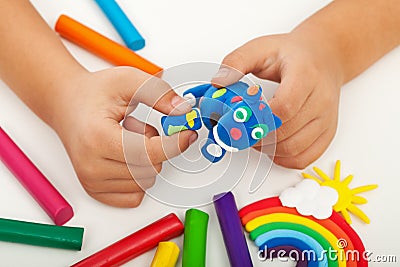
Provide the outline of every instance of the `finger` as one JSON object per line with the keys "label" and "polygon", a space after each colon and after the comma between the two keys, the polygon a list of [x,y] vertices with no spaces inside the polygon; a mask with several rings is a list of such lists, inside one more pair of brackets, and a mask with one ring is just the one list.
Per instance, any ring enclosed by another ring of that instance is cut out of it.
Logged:
{"label": "finger", "polygon": [[311,146],[326,130],[326,125],[324,124],[322,119],[315,119],[310,122],[303,128],[290,137],[281,141],[276,144],[276,148],[275,155],[279,157],[293,157],[298,155],[303,152]]}
{"label": "finger", "polygon": [[158,78],[153,76],[145,82],[143,84],[135,93],[133,99],[146,105],[164,114],[173,115],[181,115],[187,113],[191,110],[191,106],[180,96],[173,91],[168,83]]}
{"label": "finger", "polygon": [[304,128],[314,120],[318,114],[323,114],[326,107],[318,104],[318,99],[314,98],[312,92],[306,100],[304,104],[294,117],[285,123],[279,128],[275,132],[277,142],[281,142],[291,137]]}
{"label": "finger", "polygon": [[141,192],[152,187],[155,184],[156,178],[155,176],[146,178],[138,179],[118,179],[112,178],[105,180],[100,184],[99,185],[96,193],[130,193]]}
{"label": "finger", "polygon": [[314,143],[317,138],[319,138],[326,129],[324,126],[322,119],[315,119],[310,121],[306,126],[290,137],[276,143],[267,143],[260,146],[254,146],[255,149],[270,156],[287,157],[291,157],[295,156],[299,154],[305,150]]}
{"label": "finger", "polygon": [[177,156],[186,150],[197,138],[197,133],[193,131],[183,131],[171,136],[155,136],[148,138],[142,135],[124,130],[124,147],[125,157],[128,163],[141,166],[157,165],[170,158]]}
{"label": "finger", "polygon": [[85,186],[86,191],[88,191],[93,194],[96,193],[130,193],[141,192],[153,186],[155,182],[155,176],[150,178],[134,180],[133,178],[129,179],[120,179],[112,178],[104,180],[99,181],[93,184],[89,187]]}
{"label": "finger", "polygon": [[178,133],[171,136],[157,136],[147,139],[146,146],[146,152],[147,160],[153,164],[157,164],[161,163],[166,160],[177,156],[184,152],[193,142],[197,140],[198,134],[194,131],[183,131]]}
{"label": "finger", "polygon": [[261,147],[269,145],[274,145],[278,142],[277,141],[276,131],[271,131],[273,132],[269,132],[266,137],[263,138],[253,146],[254,148]]}
{"label": "finger", "polygon": [[89,195],[98,201],[111,206],[123,208],[134,208],[139,206],[142,201],[144,197],[144,192],[137,192],[135,193],[89,193]]}
{"label": "finger", "polygon": [[130,110],[139,102],[155,109],[165,114],[170,114],[179,115],[187,113],[191,110],[191,106],[181,97],[176,94],[171,88],[169,84],[157,77],[148,74],[140,70],[129,67],[116,67],[109,75],[113,76],[111,80],[114,84],[109,88],[115,88],[117,82],[120,89],[121,96],[124,101],[130,103],[129,108]]}
{"label": "finger", "polygon": [[[215,75],[212,80],[213,85],[218,87],[225,86],[235,83],[243,77],[243,75],[250,73],[259,74],[263,72],[267,73],[270,66],[274,65],[277,52],[275,45],[271,38],[261,37],[247,43],[233,51],[223,59],[220,69]],[[268,79],[268,77],[260,77],[263,78]]]}
{"label": "finger", "polygon": [[303,169],[313,162],[319,158],[328,147],[334,136],[336,131],[335,127],[328,130],[321,135],[308,149],[301,153],[293,157],[280,157],[276,156],[273,160],[275,163],[284,167],[298,169]]}
{"label": "finger", "polygon": [[108,164],[103,168],[98,168],[98,173],[92,177],[100,177],[104,178],[111,177],[121,179],[126,179],[130,180],[134,178],[147,178],[154,177],[160,173],[162,168],[162,164],[143,166],[134,165],[109,159],[105,159],[105,162],[99,164]]}
{"label": "finger", "polygon": [[297,66],[293,66],[289,68],[282,71],[282,80],[272,99],[269,100],[268,103],[272,110],[282,121],[283,125],[294,117],[300,110],[304,105],[309,97],[311,93],[314,88],[314,84],[312,84],[310,79],[304,79],[301,74],[301,70],[299,70]]}
{"label": "finger", "polygon": [[123,127],[128,130],[132,132],[136,132],[136,133],[144,135],[149,138],[158,135],[158,131],[152,126],[141,121],[131,116],[127,116],[129,117],[126,117],[123,123]]}

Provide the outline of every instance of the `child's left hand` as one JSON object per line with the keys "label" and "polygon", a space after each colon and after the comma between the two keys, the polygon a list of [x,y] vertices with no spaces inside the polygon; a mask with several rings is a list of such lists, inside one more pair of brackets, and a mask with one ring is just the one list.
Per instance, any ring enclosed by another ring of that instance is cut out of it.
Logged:
{"label": "child's left hand", "polygon": [[[239,80],[243,74],[252,73],[260,78],[272,80],[281,83],[274,96],[269,102],[272,111],[282,119],[283,125],[276,131],[277,141],[274,157],[274,162],[285,167],[302,169],[318,158],[327,148],[334,136],[336,131],[338,116],[338,107],[340,90],[343,80],[342,69],[336,57],[335,48],[330,45],[328,41],[317,41],[313,36],[314,32],[310,32],[310,37],[305,34],[286,34],[262,37],[252,40],[234,51],[223,60],[223,65],[212,81],[217,85],[226,86]],[[265,144],[265,140],[256,144],[255,148],[266,153],[273,151],[270,144]]]}

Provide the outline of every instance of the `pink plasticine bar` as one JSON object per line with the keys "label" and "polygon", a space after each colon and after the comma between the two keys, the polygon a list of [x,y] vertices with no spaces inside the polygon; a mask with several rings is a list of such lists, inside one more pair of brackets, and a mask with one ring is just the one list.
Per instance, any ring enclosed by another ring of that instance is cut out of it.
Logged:
{"label": "pink plasticine bar", "polygon": [[14,175],[25,188],[46,212],[57,225],[63,225],[73,217],[73,210],[71,206],[29,159],[12,140],[4,131],[0,126],[0,159]]}

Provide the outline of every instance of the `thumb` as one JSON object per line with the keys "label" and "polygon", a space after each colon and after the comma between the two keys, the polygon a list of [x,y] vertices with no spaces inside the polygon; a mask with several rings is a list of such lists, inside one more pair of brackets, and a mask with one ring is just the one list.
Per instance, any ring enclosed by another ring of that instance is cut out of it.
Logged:
{"label": "thumb", "polygon": [[262,72],[268,67],[267,60],[275,51],[266,37],[261,37],[251,41],[238,48],[226,56],[223,60],[220,68],[211,81],[214,86],[221,87],[232,84],[240,80],[245,75],[249,73],[257,74]]}
{"label": "thumb", "polygon": [[152,76],[141,85],[136,91],[133,99],[150,107],[151,107],[160,112],[169,115],[181,115],[190,112],[191,108],[190,104],[186,102],[184,98],[176,94],[169,84],[163,80],[156,77]]}
{"label": "thumb", "polygon": [[109,87],[114,89],[116,85],[119,85],[122,96],[125,101],[130,101],[128,111],[129,114],[140,102],[162,113],[169,115],[181,115],[190,112],[191,106],[180,96],[176,94],[168,83],[158,77],[152,76],[138,69],[127,67],[118,67],[100,72],[105,73],[112,77],[108,80],[113,84]]}

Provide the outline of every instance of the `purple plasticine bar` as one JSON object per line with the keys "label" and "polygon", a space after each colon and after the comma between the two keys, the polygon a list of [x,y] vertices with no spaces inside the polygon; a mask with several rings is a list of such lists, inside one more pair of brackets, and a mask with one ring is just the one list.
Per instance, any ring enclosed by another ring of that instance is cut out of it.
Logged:
{"label": "purple plasticine bar", "polygon": [[233,194],[230,192],[226,193],[222,193],[214,196],[214,206],[217,214],[227,253],[229,258],[230,264],[233,267],[251,267],[253,266],[250,255],[245,238],[241,222],[238,213],[238,211]]}

